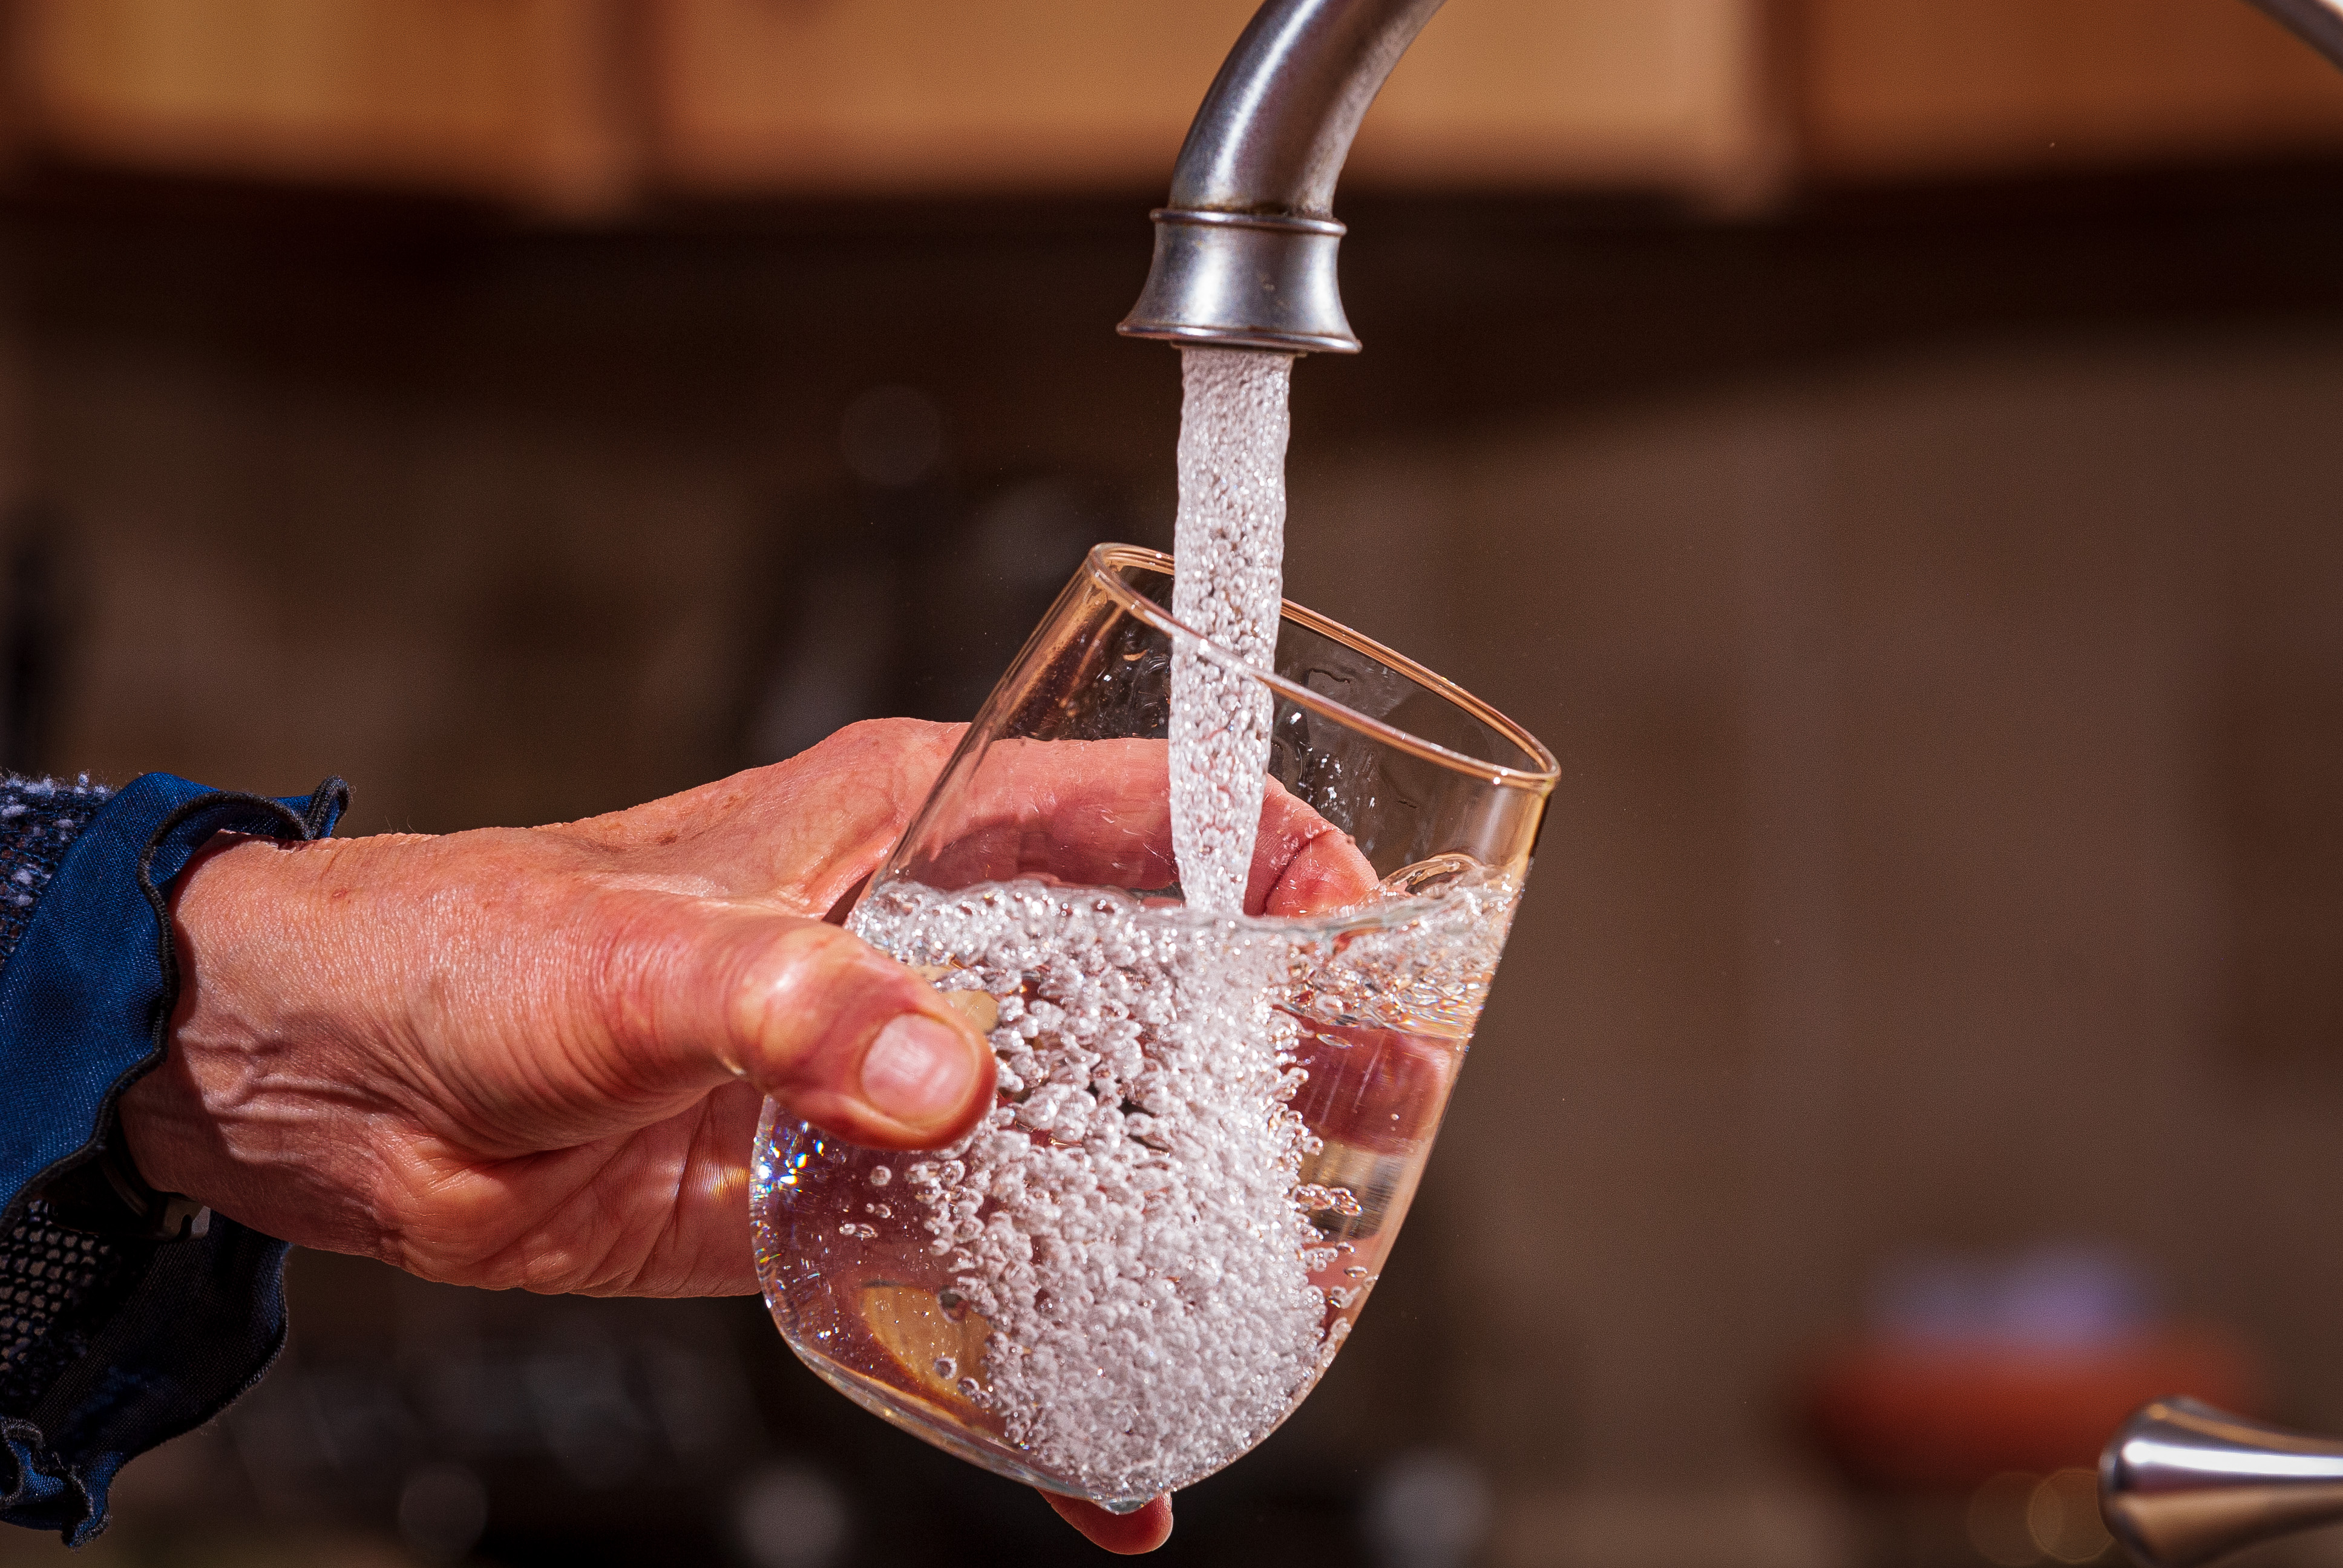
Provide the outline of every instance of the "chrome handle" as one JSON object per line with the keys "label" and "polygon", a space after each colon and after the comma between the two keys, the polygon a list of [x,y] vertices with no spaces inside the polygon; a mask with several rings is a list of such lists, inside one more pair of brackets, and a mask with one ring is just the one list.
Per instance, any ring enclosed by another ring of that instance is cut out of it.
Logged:
{"label": "chrome handle", "polygon": [[2343,1519],[2343,1442],[2249,1422],[2184,1397],[2153,1402],[2134,1413],[2111,1439],[2100,1460],[2100,1508],[2108,1528],[2143,1568],[2192,1568],[2239,1547]]}
{"label": "chrome handle", "polygon": [[2343,0],[2253,0],[2260,7],[2338,65],[2343,65]]}

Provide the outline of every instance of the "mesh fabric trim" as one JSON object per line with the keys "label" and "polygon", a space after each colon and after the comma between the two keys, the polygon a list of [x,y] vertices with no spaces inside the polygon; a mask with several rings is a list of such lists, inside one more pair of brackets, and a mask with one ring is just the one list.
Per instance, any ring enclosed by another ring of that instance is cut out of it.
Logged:
{"label": "mesh fabric trim", "polygon": [[[24,1416],[62,1369],[87,1352],[87,1337],[118,1305],[136,1272],[121,1249],[111,1241],[59,1224],[45,1202],[34,1199],[0,1240],[0,1414]],[[83,775],[72,782],[0,776],[0,964],[13,955],[30,922],[35,907],[75,838],[114,791]],[[0,1211],[17,1195],[0,1192]]]}
{"label": "mesh fabric trim", "polygon": [[87,1332],[106,1322],[138,1275],[136,1261],[113,1241],[59,1224],[45,1201],[35,1199],[25,1204],[23,1216],[0,1241],[0,1413],[24,1416],[64,1368],[88,1352]]}

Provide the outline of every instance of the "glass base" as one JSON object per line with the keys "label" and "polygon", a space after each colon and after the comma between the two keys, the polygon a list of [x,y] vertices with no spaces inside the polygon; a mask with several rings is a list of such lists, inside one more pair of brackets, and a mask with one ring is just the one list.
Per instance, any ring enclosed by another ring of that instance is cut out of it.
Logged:
{"label": "glass base", "polygon": [[1042,1491],[1087,1502],[1117,1515],[1134,1513],[1153,1500],[1151,1496],[1101,1498],[1069,1487],[990,1447],[970,1441],[955,1422],[940,1412],[931,1419],[920,1408],[923,1402],[820,1356],[809,1354],[790,1342],[791,1352],[829,1385],[888,1422],[987,1471]]}

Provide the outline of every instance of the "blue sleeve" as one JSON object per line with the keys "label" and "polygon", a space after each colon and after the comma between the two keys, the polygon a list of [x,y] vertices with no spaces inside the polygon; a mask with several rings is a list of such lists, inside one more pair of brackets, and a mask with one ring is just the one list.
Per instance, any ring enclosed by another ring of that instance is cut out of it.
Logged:
{"label": "blue sleeve", "polygon": [[121,1092],[163,1059],[178,980],[166,904],[169,884],[206,840],[220,830],[302,839],[329,834],[347,793],[337,779],[305,799],[277,799],[217,791],[168,775],[148,774],[115,795],[84,782],[0,780],[0,1522],[55,1530],[77,1545],[104,1527],[107,1485],[127,1459],[206,1421],[260,1377],[284,1343],[282,1277],[286,1244],[144,1188],[120,1143],[116,1108]]}

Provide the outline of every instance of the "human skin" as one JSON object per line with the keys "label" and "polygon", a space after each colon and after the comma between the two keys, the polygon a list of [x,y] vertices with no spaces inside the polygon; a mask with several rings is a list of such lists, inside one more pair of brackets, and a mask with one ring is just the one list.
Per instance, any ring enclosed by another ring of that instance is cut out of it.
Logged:
{"label": "human skin", "polygon": [[[895,1149],[937,1148],[966,1133],[993,1101],[992,1051],[941,993],[825,919],[878,869],[951,753],[960,728],[893,719],[852,726],[799,757],[624,811],[555,827],[287,843],[226,836],[207,846],[170,890],[181,989],[166,1061],[124,1096],[122,1124],[141,1175],[265,1233],[311,1247],[371,1256],[432,1281],[557,1292],[678,1296],[754,1292],[747,1168],[762,1099],[858,1144]],[[1070,749],[1047,773],[1029,767],[987,802],[1013,840],[1019,822],[1086,823],[1127,851],[1161,837],[1160,741]],[[1249,905],[1292,914],[1358,895],[1373,878],[1349,840],[1279,790],[1271,792]],[[1170,1533],[1168,1501],[1122,1518],[1055,1496],[1051,1505],[1110,1551],[1150,1551]]]}

